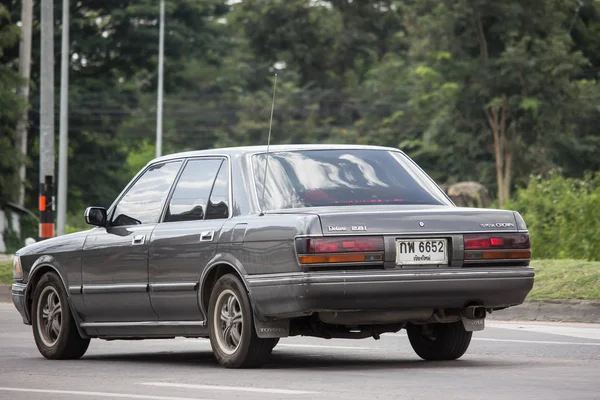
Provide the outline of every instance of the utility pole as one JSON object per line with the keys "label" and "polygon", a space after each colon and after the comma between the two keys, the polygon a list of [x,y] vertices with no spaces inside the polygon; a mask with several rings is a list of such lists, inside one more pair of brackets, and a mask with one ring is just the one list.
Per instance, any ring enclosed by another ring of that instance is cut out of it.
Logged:
{"label": "utility pole", "polygon": [[53,0],[43,0],[40,5],[41,11],[41,28],[40,93],[40,189],[39,202],[40,220],[39,233],[40,239],[46,239],[54,236],[54,112],[54,29]]}
{"label": "utility pole", "polygon": [[61,64],[60,112],[59,155],[58,188],[57,231],[58,236],[65,234],[66,219],[67,201],[68,169],[68,107],[69,65],[69,0],[63,0],[62,27]]}
{"label": "utility pole", "polygon": [[[32,37],[33,7],[33,0],[23,0],[22,5],[21,20],[23,33],[19,49],[19,74],[24,79],[24,83],[20,86],[19,91],[28,105],[29,101],[31,61]],[[17,152],[21,155],[23,159],[17,175],[18,195],[17,202],[20,206],[24,206],[25,198],[25,189],[26,171],[25,160],[27,153],[28,109],[24,109],[17,124],[16,133],[16,139],[15,143]]]}
{"label": "utility pole", "polygon": [[159,49],[158,72],[157,120],[156,133],[156,157],[160,157],[162,154],[162,140],[163,118],[163,102],[164,58],[164,34],[165,12],[165,0],[160,0],[159,36]]}

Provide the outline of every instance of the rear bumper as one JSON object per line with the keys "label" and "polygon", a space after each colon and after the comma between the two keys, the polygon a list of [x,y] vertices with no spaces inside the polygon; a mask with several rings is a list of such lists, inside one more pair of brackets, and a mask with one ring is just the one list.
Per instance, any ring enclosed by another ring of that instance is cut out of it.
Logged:
{"label": "rear bumper", "polygon": [[25,296],[27,284],[15,283],[11,286],[12,298],[13,303],[20,314],[25,324],[31,324],[27,310],[26,301],[26,296]]}
{"label": "rear bumper", "polygon": [[533,287],[534,271],[532,267],[496,267],[494,268],[460,268],[452,269],[385,271],[346,271],[256,275],[251,275],[246,277],[250,294],[256,310],[263,316],[285,318],[300,316],[322,311],[383,310],[430,307],[437,308],[459,308],[474,302],[489,308],[502,308],[521,304]]}

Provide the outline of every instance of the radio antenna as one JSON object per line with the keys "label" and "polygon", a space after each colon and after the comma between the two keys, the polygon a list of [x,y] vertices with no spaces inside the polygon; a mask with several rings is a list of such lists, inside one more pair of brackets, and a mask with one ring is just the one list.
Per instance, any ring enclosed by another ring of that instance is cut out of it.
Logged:
{"label": "radio antenna", "polygon": [[275,73],[274,87],[273,88],[272,105],[270,119],[268,136],[266,158],[265,172],[264,174],[262,191],[261,210],[260,216],[263,216],[265,213],[263,208],[264,206],[265,193],[267,173],[269,164],[268,165],[269,157],[270,145],[272,125],[274,109],[275,98],[277,79],[277,73]]}

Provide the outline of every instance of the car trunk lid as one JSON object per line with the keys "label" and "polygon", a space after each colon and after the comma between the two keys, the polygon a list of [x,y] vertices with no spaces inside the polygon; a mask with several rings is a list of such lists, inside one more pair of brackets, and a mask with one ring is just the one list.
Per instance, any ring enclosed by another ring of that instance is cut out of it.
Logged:
{"label": "car trunk lid", "polygon": [[391,207],[381,206],[345,206],[341,207],[328,207],[300,209],[292,210],[296,213],[309,213],[318,215],[320,219],[323,233],[326,236],[356,234],[379,234],[383,235],[410,234],[462,233],[479,232],[504,232],[517,230],[515,215],[512,211],[488,209],[466,208],[442,206],[397,206]]}

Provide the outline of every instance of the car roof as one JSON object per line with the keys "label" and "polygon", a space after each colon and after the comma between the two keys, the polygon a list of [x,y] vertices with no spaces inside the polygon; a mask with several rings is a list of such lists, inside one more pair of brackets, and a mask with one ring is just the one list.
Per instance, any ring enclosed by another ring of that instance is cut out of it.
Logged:
{"label": "car roof", "polygon": [[[246,146],[219,148],[174,153],[156,158],[148,163],[151,164],[178,158],[185,158],[215,155],[236,156],[241,155],[263,153],[267,151],[267,145],[260,145],[258,146]],[[293,151],[312,150],[335,150],[352,149],[356,150],[360,149],[365,150],[386,150],[399,151],[398,149],[390,147],[367,145],[341,144],[286,144],[284,145],[270,145],[269,150],[271,152]]]}

